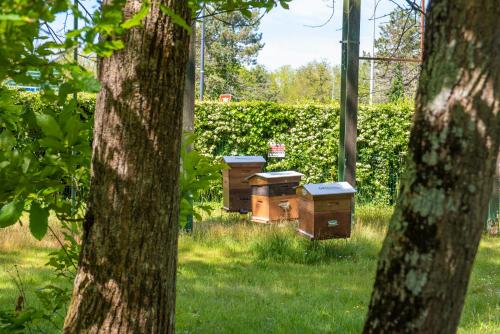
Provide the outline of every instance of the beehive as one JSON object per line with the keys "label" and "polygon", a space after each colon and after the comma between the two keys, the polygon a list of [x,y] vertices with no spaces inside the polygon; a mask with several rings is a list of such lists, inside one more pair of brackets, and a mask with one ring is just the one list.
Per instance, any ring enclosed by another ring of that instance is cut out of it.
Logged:
{"label": "beehive", "polygon": [[255,222],[270,223],[285,220],[298,218],[298,208],[296,190],[303,174],[293,171],[278,172],[258,173],[248,178],[252,194],[251,198],[252,208],[252,216],[251,220]]}
{"label": "beehive", "polygon": [[317,240],[337,238],[346,238],[350,237],[351,229],[351,220],[354,194],[355,190],[348,182],[337,182],[335,183],[307,184],[296,189],[297,190],[299,213],[299,232],[313,240]]}
{"label": "beehive", "polygon": [[223,208],[227,211],[244,213],[251,211],[251,188],[246,178],[261,171],[265,163],[265,159],[260,156],[226,156],[222,158],[229,167],[230,168],[223,171]]}

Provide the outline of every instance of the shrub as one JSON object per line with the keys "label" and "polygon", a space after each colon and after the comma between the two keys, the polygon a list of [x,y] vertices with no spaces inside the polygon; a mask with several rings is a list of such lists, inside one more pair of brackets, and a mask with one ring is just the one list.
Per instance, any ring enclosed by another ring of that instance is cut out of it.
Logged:
{"label": "shrub", "polygon": [[[196,147],[200,152],[218,159],[225,155],[267,155],[269,142],[278,142],[286,144],[286,159],[269,159],[266,167],[268,171],[279,170],[296,170],[305,174],[304,182],[324,182],[337,180],[339,133],[339,105],[316,105],[308,104],[295,106],[264,102],[223,103],[205,102],[196,106],[195,121],[195,130],[197,134]],[[398,183],[406,156],[412,111],[411,105],[405,101],[397,104],[377,105],[372,107],[360,106],[358,121],[358,148],[357,177],[358,199],[364,202],[371,202],[392,204],[397,195]],[[220,196],[220,183],[212,189],[211,197]]]}
{"label": "shrub", "polygon": [[[311,104],[291,105],[263,102],[220,103],[216,102],[205,102],[196,104],[195,115],[195,149],[205,156],[217,160],[226,155],[258,155],[267,156],[269,142],[277,142],[286,144],[286,158],[282,159],[270,158],[265,170],[296,170],[305,174],[304,182],[325,182],[337,180],[339,133],[339,108],[338,104],[326,105]],[[362,202],[393,204],[397,195],[398,185],[406,156],[413,107],[407,101],[394,104],[367,106],[360,106],[358,117],[357,198]],[[52,110],[53,106],[43,105],[37,95],[22,93],[19,99],[27,116],[38,110]],[[95,109],[95,96],[87,94],[79,98],[79,106],[83,114],[90,116]],[[212,183],[208,190],[203,193],[202,200],[220,200],[222,184],[221,180]],[[35,138],[39,132],[34,124],[33,129]]]}

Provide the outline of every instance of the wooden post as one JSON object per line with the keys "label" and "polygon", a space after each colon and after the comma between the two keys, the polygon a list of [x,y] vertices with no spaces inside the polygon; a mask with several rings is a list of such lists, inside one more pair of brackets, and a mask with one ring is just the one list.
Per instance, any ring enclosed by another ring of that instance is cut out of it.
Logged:
{"label": "wooden post", "polygon": [[338,164],[338,181],[344,181],[345,163],[345,115],[346,87],[347,65],[347,50],[348,28],[349,0],[343,0],[343,22],[341,48],[342,52],[341,57],[341,75],[340,98],[340,111],[339,134],[339,141]]}
{"label": "wooden post", "polygon": [[347,53],[346,94],[345,121],[346,121],[345,130],[345,181],[349,182],[353,188],[356,186],[356,157],[357,151],[356,147],[357,137],[357,122],[358,100],[358,84],[359,62],[359,47],[360,25],[360,12],[361,0],[349,0],[348,32]]}
{"label": "wooden post", "polygon": [[[189,132],[194,133],[194,119],[195,97],[195,55],[196,51],[195,46],[195,22],[193,22],[191,26],[192,32],[191,32],[189,48],[189,56],[187,64],[183,102],[183,132]],[[193,227],[193,215],[188,215],[185,229],[188,231],[192,231]],[[186,150],[192,150],[191,145]],[[191,205],[192,203],[192,197],[191,199]]]}
{"label": "wooden post", "polygon": [[339,162],[338,169],[339,181],[347,181],[355,188],[356,172],[356,161],[357,119],[358,97],[359,46],[360,24],[360,12],[361,0],[344,0],[343,15],[343,30],[342,53],[341,100],[339,141]]}

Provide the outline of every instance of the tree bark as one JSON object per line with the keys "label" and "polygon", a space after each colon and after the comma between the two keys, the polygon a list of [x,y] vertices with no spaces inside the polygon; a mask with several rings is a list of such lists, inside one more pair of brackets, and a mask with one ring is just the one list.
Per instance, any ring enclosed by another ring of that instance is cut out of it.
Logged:
{"label": "tree bark", "polygon": [[[186,0],[154,0],[142,27],[131,28],[124,36],[125,48],[109,57],[100,60],[99,75],[102,87],[97,100],[95,118],[90,198],[85,222],[82,250],[71,302],[64,325],[64,333],[173,333],[174,324],[179,198],[178,182],[184,82],[188,53],[189,33],[160,11],[160,3],[170,8],[190,25],[191,17]],[[124,17],[129,18],[140,9],[141,0],[126,0],[124,6]]]}
{"label": "tree bark", "polygon": [[481,236],[498,161],[500,134],[500,43],[499,6],[496,0],[432,0],[428,12],[423,66],[417,94],[416,109],[410,140],[410,154],[407,174],[401,189],[401,194],[381,252],[370,306],[364,329],[364,333],[455,333],[459,322],[472,266]]}

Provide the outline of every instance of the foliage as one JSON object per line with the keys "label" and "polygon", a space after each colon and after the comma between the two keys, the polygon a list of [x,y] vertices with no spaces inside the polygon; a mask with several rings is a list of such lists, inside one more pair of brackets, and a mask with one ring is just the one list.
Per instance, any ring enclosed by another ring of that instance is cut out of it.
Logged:
{"label": "foliage", "polygon": [[[251,65],[255,64],[258,52],[262,49],[263,45],[261,41],[263,35],[258,32],[260,22],[257,17],[259,15],[258,11],[253,11],[251,17],[246,17],[240,12],[223,13],[218,15],[210,16],[205,19],[205,69],[204,67],[205,88],[204,95],[206,99],[217,100],[220,94],[232,94],[240,99],[243,91],[246,91],[244,79],[240,75],[240,71],[244,70],[244,65]],[[198,55],[200,52],[201,42],[197,42],[196,45]],[[197,80],[199,83],[199,74],[197,70]],[[211,13],[210,8],[207,8],[207,13]],[[196,88],[200,86],[197,83]]]}
{"label": "foliage", "polygon": [[[81,112],[75,98],[69,100],[68,96],[83,92],[98,92],[99,84],[93,74],[78,64],[76,60],[67,57],[70,51],[92,53],[100,57],[106,57],[125,46],[121,38],[128,29],[139,28],[150,9],[150,2],[145,0],[139,10],[125,18],[122,11],[126,0],[119,0],[106,3],[91,15],[80,2],[76,7],[71,0],[40,1],[17,0],[0,2],[0,42],[3,46],[0,52],[0,83],[10,80],[18,84],[40,87],[39,99],[46,107],[32,112],[24,110],[16,103],[15,94],[0,84],[0,180],[3,186],[0,193],[0,228],[15,224],[24,210],[30,210],[31,233],[38,238],[42,238],[46,232],[49,212],[53,211],[61,217],[83,213],[83,207],[72,205],[64,195],[68,187],[84,187],[88,182],[90,127],[89,115]],[[219,10],[230,11],[241,10],[243,16],[251,17],[250,8],[263,8],[268,11],[277,5],[287,6],[287,0],[276,1],[272,0],[260,1],[237,0],[228,2],[214,1],[214,6]],[[59,37],[51,26],[59,15],[71,14],[84,24],[79,29],[67,30],[64,35]],[[169,8],[162,7],[162,12],[176,23],[187,28],[186,22]],[[201,1],[189,1],[194,13],[201,7]],[[79,196],[79,204],[84,203],[84,197]],[[39,75],[29,75],[34,69]]]}
{"label": "foliage", "polygon": [[[2,149],[0,153],[0,203],[6,203],[0,211],[3,216],[10,211],[10,219],[0,218],[0,228],[17,223],[23,211],[28,211],[30,233],[40,241],[49,229],[49,212],[53,212],[60,220],[62,237],[56,236],[62,247],[50,253],[47,265],[53,268],[57,276],[64,277],[67,281],[62,285],[46,284],[36,292],[36,298],[43,307],[37,308],[28,305],[22,306],[17,312],[6,310],[0,311],[0,328],[8,332],[25,332],[29,329],[51,322],[54,314],[64,310],[70,297],[70,287],[75,275],[80,247],[78,240],[80,232],[78,217],[84,209],[84,204],[88,191],[89,171],[93,113],[95,100],[93,96],[80,95],[73,109],[61,107],[58,103],[47,103],[40,94],[22,93],[6,91],[16,103],[1,109],[0,134]],[[71,198],[70,187],[74,187],[78,196]],[[23,296],[24,292],[20,287],[19,296]]]}
{"label": "foliage", "polygon": [[396,64],[394,70],[394,74],[391,81],[391,86],[388,95],[389,101],[392,103],[398,102],[399,100],[404,99],[405,95],[405,90],[402,71],[402,67],[401,64]]}
{"label": "foliage", "polygon": [[[150,1],[144,1],[138,11],[125,18],[123,14],[124,0],[106,2],[93,14],[87,13],[81,3],[70,0],[17,0],[0,2],[0,79],[0,191],[0,229],[17,223],[24,211],[29,211],[30,232],[35,238],[42,239],[50,228],[49,217],[51,212],[56,214],[67,230],[60,251],[54,252],[48,265],[53,266],[58,274],[68,278],[72,277],[70,267],[76,269],[75,260],[79,251],[77,222],[84,212],[85,192],[88,185],[89,172],[92,114],[84,112],[78,102],[77,94],[83,92],[97,92],[100,88],[94,74],[67,56],[72,50],[77,56],[80,50],[105,58],[126,46],[122,38],[127,29],[140,28],[142,19],[146,17],[150,8]],[[54,286],[47,286],[37,294],[42,307],[23,307],[23,289],[21,284],[18,308],[14,311],[0,311],[0,332],[32,332],[31,327],[39,321],[52,322],[54,313],[63,308],[69,300],[69,290]],[[288,0],[267,0],[261,1],[238,0],[234,1],[213,1],[220,10],[240,10],[247,17],[251,16],[250,8],[264,8],[267,12],[278,4],[286,8]],[[40,95],[30,96],[30,103],[17,103],[17,95],[2,84],[8,80],[17,84],[35,86],[40,89]],[[59,16],[69,14],[85,24],[80,29],[64,30],[64,36],[59,36],[51,26]],[[189,30],[187,23],[169,8],[162,6],[161,11],[175,23]],[[202,1],[188,1],[194,13],[202,6]],[[69,187],[79,191],[77,198],[73,190],[68,197]],[[198,166],[202,160],[192,159]],[[38,75],[29,75],[34,70]]]}
{"label": "foliage", "polygon": [[273,85],[271,73],[267,71],[265,67],[261,65],[257,65],[250,68],[241,67],[239,74],[239,79],[240,91],[236,97],[236,101],[254,101],[277,102],[277,91],[275,85]]}
{"label": "foliage", "polygon": [[[221,103],[205,102],[195,106],[195,150],[183,157],[189,163],[180,180],[188,189],[183,196],[190,192],[195,196],[194,201],[221,197],[220,165],[210,163],[224,155],[251,154],[266,156],[270,141],[285,143],[288,156],[283,160],[273,158],[268,161],[267,170],[295,169],[305,174],[304,182],[316,182],[333,181],[337,179],[338,131],[339,105],[320,105],[314,104],[292,105],[259,102],[243,103]],[[392,203],[397,194],[398,182],[403,168],[412,113],[411,104],[402,101],[391,105],[361,106],[358,118],[358,153],[357,176],[358,196],[362,201]],[[82,117],[82,148],[78,156],[68,155],[77,163],[79,196],[84,200],[87,189],[91,134],[90,124],[96,100],[91,95],[81,95],[79,101]],[[71,207],[68,192],[71,179],[65,171],[73,171],[71,167],[53,169],[55,173],[46,175],[46,181],[59,190],[39,200],[58,203],[68,211]],[[61,111],[50,105],[45,105],[36,94],[22,94],[20,102],[26,115],[48,108],[59,120]],[[40,139],[44,139],[42,131],[35,121],[25,122],[26,117],[18,121],[29,129],[15,136],[20,136],[25,132],[28,148],[38,149]],[[36,185],[45,190],[46,184],[37,180],[29,184],[32,190]],[[0,169],[0,178],[9,170],[11,174],[18,171],[14,169]],[[209,182],[208,190],[202,191],[199,187]],[[7,183],[13,177],[3,176]],[[199,182],[205,175],[209,180]],[[42,154],[40,165],[46,160]],[[2,193],[6,193],[9,188],[5,187]],[[13,199],[13,190],[8,197]],[[31,141],[32,134],[37,134]]]}
{"label": "foliage", "polygon": [[[312,102],[321,103],[331,103],[332,101],[339,100],[339,95],[341,80],[341,74],[339,66],[332,66],[325,60],[320,61],[313,61],[300,67],[295,69],[288,65],[280,67],[269,74],[271,78],[271,90],[276,96],[278,102],[291,104]],[[360,62],[359,73],[359,97],[360,103],[367,103],[369,91],[369,64],[366,62]]]}
{"label": "foliage", "polygon": [[[67,108],[56,103],[45,103],[39,94],[19,93],[5,90],[3,94],[9,94],[9,100],[16,103],[0,106],[0,182],[2,186],[0,190],[0,203],[3,203],[0,213],[0,228],[15,224],[24,210],[29,211],[30,230],[37,239],[43,238],[47,231],[49,211],[53,212],[63,220],[82,210],[88,189],[92,115],[88,106],[95,100],[88,96],[81,96],[78,103],[72,100],[68,103]],[[78,193],[78,197],[71,200],[70,188],[74,188]]]}
{"label": "foliage", "polygon": [[[398,8],[391,13],[388,22],[384,23],[380,26],[380,36],[375,40],[376,57],[394,57],[418,59],[420,56],[420,30],[418,13],[411,10]],[[376,62],[376,102],[391,102],[397,100],[400,95],[405,98],[413,98],[420,69],[419,64],[404,62]]]}
{"label": "foliage", "polygon": [[325,60],[319,61],[313,61],[294,70],[290,65],[280,67],[271,74],[273,83],[278,96],[278,101],[286,103],[294,103],[308,101],[312,101],[322,103],[327,103],[332,101],[333,80],[340,79],[334,77],[334,69]]}
{"label": "foliage", "polygon": [[[218,163],[213,161],[210,157],[205,156],[190,148],[195,140],[194,134],[185,132],[181,149],[181,170],[179,179],[180,197],[180,226],[186,226],[189,215],[193,215],[197,220],[201,220],[201,216],[193,206],[193,202],[200,202],[201,197],[208,189],[213,182],[219,181],[221,177],[220,172],[226,167],[222,162]],[[196,206],[196,208],[210,215],[212,207],[204,204],[200,204]]]}
{"label": "foliage", "polygon": [[60,325],[54,318],[64,318],[67,305],[70,299],[72,290],[71,288],[75,277],[77,264],[80,251],[80,245],[78,239],[81,231],[78,223],[74,221],[62,221],[60,226],[57,227],[57,232],[51,231],[61,247],[53,250],[48,254],[49,261],[44,265],[53,269],[52,275],[56,276],[53,282],[44,282],[42,287],[38,287],[34,292],[33,300],[26,297],[28,291],[25,290],[25,283],[16,266],[16,276],[10,278],[14,281],[17,288],[17,304],[15,309],[2,307],[0,310],[0,333],[15,333],[38,332],[45,332],[50,329],[50,332],[60,332]]}
{"label": "foliage", "polygon": [[[225,155],[267,155],[269,142],[280,142],[286,145],[286,158],[282,160],[271,158],[267,164],[266,170],[297,170],[305,174],[304,182],[318,182],[335,181],[337,177],[337,164],[339,133],[338,123],[339,109],[337,105],[321,105],[307,104],[295,106],[272,103],[255,102],[251,103],[214,103],[207,102],[197,105],[195,115],[196,149],[217,159]],[[360,106],[359,118],[357,178],[358,198],[363,201],[391,203],[397,195],[397,183],[401,173],[405,157],[412,112],[410,104],[402,102],[394,105]]]}

